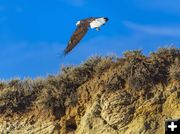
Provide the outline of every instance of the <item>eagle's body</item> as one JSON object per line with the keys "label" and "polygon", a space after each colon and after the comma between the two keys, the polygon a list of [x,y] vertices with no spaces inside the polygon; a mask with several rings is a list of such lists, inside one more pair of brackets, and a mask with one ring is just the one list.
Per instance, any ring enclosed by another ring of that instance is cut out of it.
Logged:
{"label": "eagle's body", "polygon": [[76,25],[77,27],[75,31],[71,37],[65,50],[64,51],[65,56],[67,54],[77,45],[87,32],[90,26],[91,29],[95,29],[94,28],[98,31],[100,30],[98,29],[108,21],[108,18],[102,17],[97,18],[93,17],[89,17],[91,18],[84,19],[77,22]]}

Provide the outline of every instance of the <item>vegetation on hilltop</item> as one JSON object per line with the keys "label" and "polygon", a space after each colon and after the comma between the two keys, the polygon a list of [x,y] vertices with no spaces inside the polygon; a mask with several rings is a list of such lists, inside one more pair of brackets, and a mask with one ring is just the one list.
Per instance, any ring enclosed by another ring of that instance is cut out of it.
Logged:
{"label": "vegetation on hilltop", "polygon": [[[34,80],[28,79],[22,80],[14,79],[10,81],[6,82],[0,82],[0,114],[7,113],[21,113],[29,110],[35,105],[43,109],[47,109],[51,111],[59,119],[64,113],[66,107],[71,106],[75,106],[78,100],[77,93],[78,88],[85,83],[90,80],[94,77],[101,77],[105,72],[110,71],[115,68],[119,69],[118,70],[118,74],[114,76],[107,82],[103,83],[107,90],[116,90],[121,89],[127,84],[131,90],[143,90],[146,92],[148,92],[150,88],[159,83],[167,84],[168,81],[176,81],[180,82],[180,49],[172,48],[160,48],[157,52],[151,53],[149,57],[143,55],[141,51],[129,51],[125,52],[123,58],[111,57],[93,57],[88,60],[84,63],[78,66],[71,66],[63,68],[59,74],[55,76],[48,76],[47,78],[41,79],[39,78]],[[60,111],[58,115],[56,111]]]}

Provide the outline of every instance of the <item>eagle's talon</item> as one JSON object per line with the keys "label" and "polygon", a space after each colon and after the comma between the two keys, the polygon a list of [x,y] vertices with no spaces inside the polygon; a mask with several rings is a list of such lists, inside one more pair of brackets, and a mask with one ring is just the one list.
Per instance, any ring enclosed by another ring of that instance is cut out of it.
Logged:
{"label": "eagle's talon", "polygon": [[100,28],[98,27],[95,29],[98,31],[100,31]]}

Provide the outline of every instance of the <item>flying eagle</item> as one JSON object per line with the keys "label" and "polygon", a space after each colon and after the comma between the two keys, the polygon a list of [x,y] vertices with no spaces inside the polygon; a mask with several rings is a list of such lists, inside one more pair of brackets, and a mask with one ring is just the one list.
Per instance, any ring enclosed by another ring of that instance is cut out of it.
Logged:
{"label": "flying eagle", "polygon": [[91,17],[89,18],[83,19],[78,21],[76,24],[77,27],[75,31],[71,37],[67,45],[67,46],[64,51],[64,55],[68,54],[80,41],[85,35],[87,32],[90,26],[91,29],[95,29],[94,28],[98,31],[99,31],[101,26],[105,24],[108,20],[108,18],[106,17]]}

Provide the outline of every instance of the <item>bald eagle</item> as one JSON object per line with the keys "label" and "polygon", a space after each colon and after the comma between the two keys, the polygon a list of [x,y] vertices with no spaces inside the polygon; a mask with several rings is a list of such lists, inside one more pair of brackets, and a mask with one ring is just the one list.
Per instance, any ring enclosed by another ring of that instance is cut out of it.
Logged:
{"label": "bald eagle", "polygon": [[77,27],[70,39],[67,45],[67,46],[64,51],[64,55],[68,54],[80,41],[85,35],[89,29],[89,28],[93,29],[97,29],[95,30],[99,31],[101,26],[105,24],[108,20],[108,18],[106,17],[92,17],[88,18],[77,21],[76,25]]}

